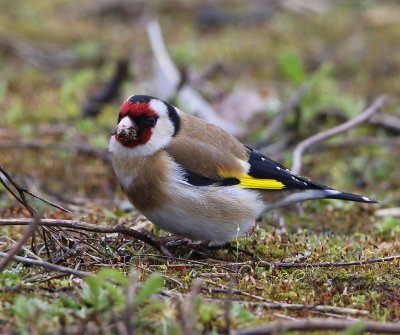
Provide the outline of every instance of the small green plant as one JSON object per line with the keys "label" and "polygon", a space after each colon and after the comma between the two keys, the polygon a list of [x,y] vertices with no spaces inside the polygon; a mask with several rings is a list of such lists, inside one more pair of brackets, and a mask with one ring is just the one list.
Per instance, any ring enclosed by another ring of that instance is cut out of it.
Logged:
{"label": "small green plant", "polygon": [[304,67],[303,62],[300,55],[296,51],[292,49],[285,49],[278,55],[278,59],[281,70],[287,79],[288,79],[296,86],[300,85],[304,82],[306,75]]}
{"label": "small green plant", "polygon": [[375,223],[374,226],[376,230],[382,237],[386,238],[395,237],[400,235],[400,219],[395,217],[391,217],[389,216],[383,218]]}

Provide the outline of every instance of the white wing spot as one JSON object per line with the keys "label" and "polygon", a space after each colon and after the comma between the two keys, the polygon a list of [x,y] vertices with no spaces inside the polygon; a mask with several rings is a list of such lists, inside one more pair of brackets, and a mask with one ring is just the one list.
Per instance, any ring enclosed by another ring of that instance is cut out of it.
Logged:
{"label": "white wing spot", "polygon": [[265,158],[261,157],[261,160],[263,161],[267,160]]}
{"label": "white wing spot", "polygon": [[278,165],[276,168],[277,170],[281,170],[281,169]]}
{"label": "white wing spot", "polygon": [[362,199],[365,201],[371,202],[372,200],[367,197],[363,196]]}

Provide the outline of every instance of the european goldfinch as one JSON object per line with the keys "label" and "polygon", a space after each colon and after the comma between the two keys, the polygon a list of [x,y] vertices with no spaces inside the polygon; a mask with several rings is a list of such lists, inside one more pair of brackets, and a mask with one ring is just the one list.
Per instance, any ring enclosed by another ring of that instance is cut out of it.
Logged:
{"label": "european goldfinch", "polygon": [[172,233],[198,240],[220,243],[232,240],[247,233],[256,219],[269,210],[306,200],[328,198],[370,203],[376,202],[363,196],[341,192],[293,174],[286,168],[243,144],[220,128],[196,117],[184,113],[177,108],[157,98],[143,95],[133,95],[123,103],[119,114],[117,126],[111,135],[109,146],[116,175],[124,191],[134,206],[152,222],[162,229]]}

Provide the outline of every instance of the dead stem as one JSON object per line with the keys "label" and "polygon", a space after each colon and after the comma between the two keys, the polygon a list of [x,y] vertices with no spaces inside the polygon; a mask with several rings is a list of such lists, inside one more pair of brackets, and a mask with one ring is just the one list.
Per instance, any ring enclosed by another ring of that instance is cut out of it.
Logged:
{"label": "dead stem", "polygon": [[367,332],[385,334],[400,334],[400,325],[397,323],[380,323],[371,321],[361,320],[354,321],[348,320],[334,320],[326,318],[313,319],[307,319],[292,321],[281,321],[275,322],[262,326],[244,329],[236,331],[233,335],[261,335],[283,333],[290,331],[306,331],[329,330],[338,330],[336,331],[344,330],[357,324],[359,324],[363,329],[358,331],[361,333]]}
{"label": "dead stem", "polygon": [[17,183],[13,177],[0,165],[0,171],[11,184],[17,191],[19,196],[8,186],[6,182],[0,174],[0,181],[9,192],[13,195],[15,199],[19,202],[30,212],[31,216],[35,216],[36,210],[31,207],[28,201],[25,196],[25,193],[46,203],[52,206],[65,212],[70,213],[70,211],[62,206],[55,203],[33,193],[28,190]]}
{"label": "dead stem", "polygon": [[301,170],[301,159],[304,152],[310,147],[329,138],[349,130],[365,122],[369,119],[376,113],[383,109],[383,107],[387,104],[388,100],[385,96],[380,96],[366,109],[360,114],[348,121],[335,127],[322,132],[316,134],[304,140],[298,144],[294,151],[293,156],[292,172],[295,174],[299,174]]}

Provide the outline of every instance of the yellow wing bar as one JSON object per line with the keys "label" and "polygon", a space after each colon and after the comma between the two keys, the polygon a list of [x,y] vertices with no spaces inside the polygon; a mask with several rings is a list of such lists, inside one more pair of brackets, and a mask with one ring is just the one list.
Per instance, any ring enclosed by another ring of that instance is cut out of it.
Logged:
{"label": "yellow wing bar", "polygon": [[239,178],[240,182],[237,186],[245,188],[262,189],[272,189],[276,190],[285,188],[285,185],[281,182],[277,180],[273,179],[260,179],[249,176],[251,175],[246,174]]}

